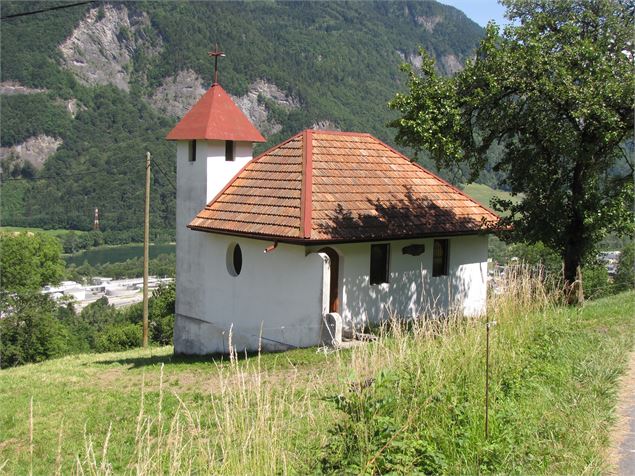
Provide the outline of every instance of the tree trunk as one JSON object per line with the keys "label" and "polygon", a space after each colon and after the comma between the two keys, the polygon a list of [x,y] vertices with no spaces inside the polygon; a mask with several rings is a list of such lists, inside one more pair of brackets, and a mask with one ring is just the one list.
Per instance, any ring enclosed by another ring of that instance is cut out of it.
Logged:
{"label": "tree trunk", "polygon": [[564,286],[566,302],[570,305],[580,305],[584,302],[583,286],[582,288],[581,258],[580,254],[568,249],[564,258]]}
{"label": "tree trunk", "polygon": [[567,240],[564,255],[564,287],[566,300],[569,305],[581,305],[584,300],[582,281],[581,265],[584,253],[585,246],[584,239],[585,233],[584,218],[581,209],[581,203],[584,193],[582,164],[578,162],[575,167],[572,180],[571,187],[572,196],[571,201],[571,217],[567,231]]}

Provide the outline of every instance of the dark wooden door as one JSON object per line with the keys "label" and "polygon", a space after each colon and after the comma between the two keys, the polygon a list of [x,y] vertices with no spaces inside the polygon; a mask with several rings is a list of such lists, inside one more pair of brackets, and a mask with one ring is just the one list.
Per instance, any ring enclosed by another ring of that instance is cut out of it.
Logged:
{"label": "dark wooden door", "polygon": [[333,248],[328,247],[318,250],[330,257],[330,278],[329,301],[329,312],[339,312],[339,255]]}

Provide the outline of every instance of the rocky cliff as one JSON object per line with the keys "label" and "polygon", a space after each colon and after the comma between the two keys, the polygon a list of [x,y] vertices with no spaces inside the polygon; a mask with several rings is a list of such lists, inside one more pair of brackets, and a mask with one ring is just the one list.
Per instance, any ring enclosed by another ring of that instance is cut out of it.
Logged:
{"label": "rocky cliff", "polygon": [[132,65],[132,59],[138,50],[143,50],[146,55],[153,56],[161,50],[162,43],[158,35],[153,34],[148,15],[140,11],[130,12],[124,4],[106,4],[90,9],[68,37],[59,47],[63,60],[63,66],[71,71],[80,82],[89,85],[98,85],[111,84],[128,92]]}
{"label": "rocky cliff", "polygon": [[0,147],[0,160],[5,160],[10,158],[18,163],[22,163],[27,162],[34,166],[36,169],[40,169],[48,158],[52,156],[63,143],[61,139],[44,135],[39,135],[34,137],[31,137],[24,142],[10,147]]}

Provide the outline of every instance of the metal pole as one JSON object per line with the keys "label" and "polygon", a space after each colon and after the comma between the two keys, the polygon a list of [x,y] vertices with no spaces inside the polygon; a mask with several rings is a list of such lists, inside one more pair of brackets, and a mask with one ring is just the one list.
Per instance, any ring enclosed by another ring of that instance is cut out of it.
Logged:
{"label": "metal pole", "polygon": [[489,397],[489,354],[490,332],[490,328],[489,315],[486,322],[486,361],[485,396],[485,439],[488,439],[489,428],[488,421]]}
{"label": "metal pole", "polygon": [[149,251],[149,220],[150,198],[150,172],[151,156],[150,152],[147,152],[146,157],[146,173],[145,196],[144,223],[144,248],[143,271],[143,346],[145,349],[148,345],[148,316],[149,312],[148,299],[148,273]]}
{"label": "metal pole", "polygon": [[496,325],[498,321],[489,321],[489,314],[486,319],[486,364],[485,387],[485,439],[487,440],[489,436],[489,391],[490,369],[490,328]]}

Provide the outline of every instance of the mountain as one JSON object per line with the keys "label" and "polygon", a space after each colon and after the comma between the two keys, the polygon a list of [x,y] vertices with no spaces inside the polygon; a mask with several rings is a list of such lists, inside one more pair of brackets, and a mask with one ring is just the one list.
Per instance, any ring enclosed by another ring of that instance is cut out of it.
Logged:
{"label": "mountain", "polygon": [[[90,229],[95,206],[99,208],[102,229],[123,240],[139,238],[142,220],[145,150],[151,151],[160,170],[154,169],[152,196],[152,229],[170,233],[174,226],[174,145],[164,141],[165,134],[212,83],[213,63],[207,53],[218,42],[227,56],[219,60],[219,81],[268,139],[256,153],[307,127],[370,132],[390,144],[395,133],[385,125],[395,114],[385,105],[404,85],[405,77],[398,68],[403,61],[419,64],[418,47],[422,46],[436,58],[439,70],[447,75],[459,70],[474,50],[484,31],[457,9],[431,1],[325,2],[161,2],[141,1],[91,4],[2,20],[1,39],[1,67],[0,98],[2,110],[0,154],[3,158],[2,219],[5,225]],[[2,2],[3,16],[61,5],[48,2]]]}

